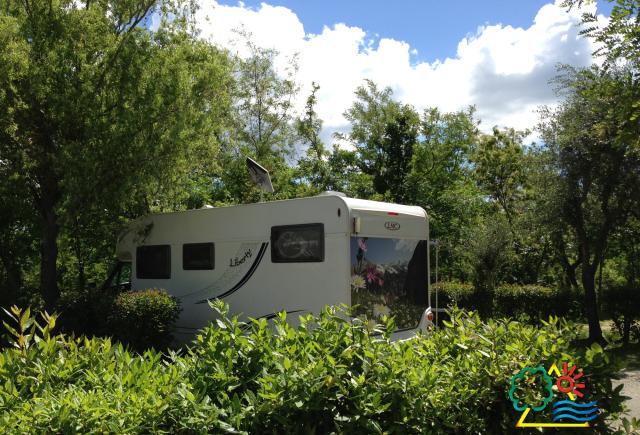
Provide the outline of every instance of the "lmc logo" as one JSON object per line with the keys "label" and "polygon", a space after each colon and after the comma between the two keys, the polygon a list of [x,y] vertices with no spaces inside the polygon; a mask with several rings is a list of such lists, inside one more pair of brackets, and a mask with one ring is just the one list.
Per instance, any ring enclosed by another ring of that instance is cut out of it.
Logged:
{"label": "lmc logo", "polygon": [[387,221],[384,223],[384,227],[388,230],[394,231],[400,229],[400,224],[397,222],[391,221]]}

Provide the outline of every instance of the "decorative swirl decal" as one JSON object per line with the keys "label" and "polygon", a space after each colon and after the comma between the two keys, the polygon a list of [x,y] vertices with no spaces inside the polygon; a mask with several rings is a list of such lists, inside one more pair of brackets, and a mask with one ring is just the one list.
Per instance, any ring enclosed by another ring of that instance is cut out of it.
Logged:
{"label": "decorative swirl decal", "polygon": [[268,243],[266,242],[261,244],[261,246],[259,251],[254,261],[249,269],[239,282],[235,284],[232,288],[216,296],[208,297],[200,300],[195,303],[197,304],[202,304],[207,302],[211,299],[221,299],[226,297],[232,294],[241,288],[250,279],[257,269],[267,249]]}

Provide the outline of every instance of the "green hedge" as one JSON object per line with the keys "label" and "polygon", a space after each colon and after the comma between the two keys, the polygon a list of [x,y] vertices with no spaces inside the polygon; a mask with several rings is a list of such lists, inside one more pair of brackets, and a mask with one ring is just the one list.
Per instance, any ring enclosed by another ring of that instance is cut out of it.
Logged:
{"label": "green hedge", "polygon": [[497,287],[494,293],[494,310],[496,314],[515,317],[523,316],[529,316],[535,320],[553,315],[565,316],[569,313],[573,299],[571,293],[554,288],[537,285],[522,285],[504,284]]}
{"label": "green hedge", "polygon": [[445,281],[434,284],[432,287],[431,304],[435,306],[435,294],[438,293],[438,305],[442,307],[446,307],[451,305],[455,305],[460,308],[472,309],[476,309],[475,307],[478,296],[473,285],[471,284],[452,281],[448,282]]}
{"label": "green hedge", "polygon": [[626,344],[632,341],[640,341],[640,289],[632,286],[616,286],[605,290],[601,298],[601,302],[604,310],[611,318],[616,329],[620,336],[623,343]]}
{"label": "green hedge", "polygon": [[467,309],[480,311],[488,317],[509,317],[536,322],[551,315],[566,316],[579,305],[576,295],[570,292],[539,285],[526,285],[504,284],[488,291],[478,289],[469,283],[449,282],[441,282],[433,286],[431,303],[435,305],[435,288],[439,293],[439,305],[443,307],[454,305]]}
{"label": "green hedge", "polygon": [[140,351],[153,347],[160,350],[168,345],[172,339],[170,328],[172,324],[178,317],[181,310],[178,299],[168,294],[163,290],[152,289],[137,291],[130,291],[119,294],[115,299],[107,322],[110,334],[116,339]]}
{"label": "green hedge", "polygon": [[571,350],[569,344],[577,335],[574,325],[554,319],[537,327],[507,320],[481,322],[477,315],[454,311],[449,323],[429,337],[390,343],[391,319],[371,333],[365,322],[346,320],[345,313],[330,307],[317,316],[304,316],[296,329],[287,324],[283,313],[272,326],[264,319],[245,324],[225,315],[224,306],[218,305],[221,318],[202,331],[188,353],[165,356],[152,350],[136,356],[107,339],[70,338],[49,333],[56,319],[46,318],[40,332],[41,340],[33,340],[36,327],[29,315],[15,310],[11,324],[15,348],[0,353],[0,424],[7,433],[431,433],[511,433],[519,416],[508,398],[510,378],[525,366],[549,366],[552,362],[573,361],[585,371],[587,397],[597,400],[603,414],[596,420],[595,432],[609,433],[605,422],[623,408],[619,390],[612,390],[609,359],[598,345],[582,351]]}

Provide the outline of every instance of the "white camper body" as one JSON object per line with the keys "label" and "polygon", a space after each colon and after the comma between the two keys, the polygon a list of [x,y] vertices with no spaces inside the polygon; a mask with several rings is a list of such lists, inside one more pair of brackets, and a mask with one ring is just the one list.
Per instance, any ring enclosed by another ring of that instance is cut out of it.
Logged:
{"label": "white camper body", "polygon": [[396,315],[399,330],[394,338],[404,338],[431,327],[428,287],[429,242],[428,238],[429,226],[426,213],[423,208],[348,198],[333,192],[316,197],[151,215],[133,222],[118,239],[117,254],[120,261],[131,262],[131,289],[161,288],[180,299],[182,311],[174,332],[177,342],[187,342],[215,316],[207,301],[219,298],[228,303],[231,313],[254,318],[271,318],[280,311],[287,311],[292,320],[305,313],[317,313],[326,305],[358,305],[359,312],[375,320],[385,314]]}

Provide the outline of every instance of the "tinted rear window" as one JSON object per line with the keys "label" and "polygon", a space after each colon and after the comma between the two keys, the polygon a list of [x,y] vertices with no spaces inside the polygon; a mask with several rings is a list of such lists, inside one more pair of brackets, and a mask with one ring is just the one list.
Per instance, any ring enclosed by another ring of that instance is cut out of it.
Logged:
{"label": "tinted rear window", "polygon": [[418,326],[421,316],[428,304],[427,273],[427,241],[421,240],[351,237],[351,301],[356,315],[363,315],[379,322],[384,315],[395,316],[397,329],[410,329]]}

